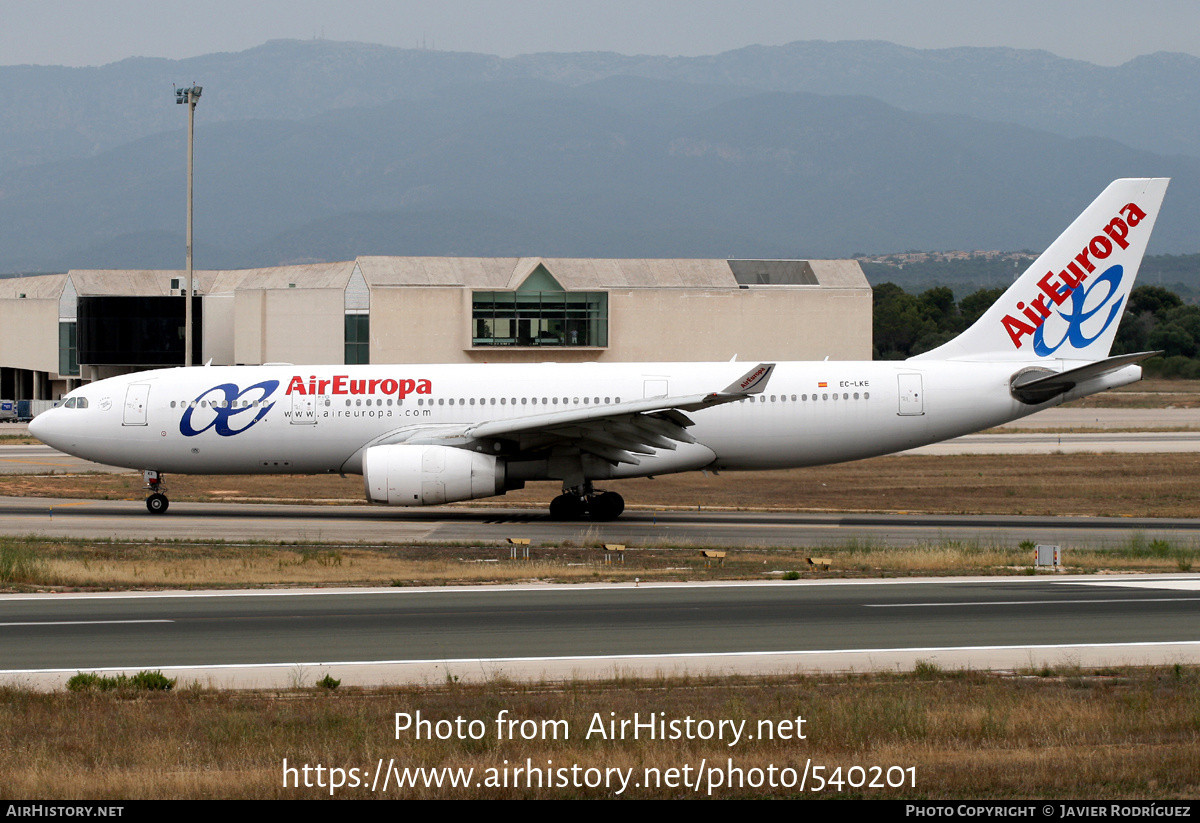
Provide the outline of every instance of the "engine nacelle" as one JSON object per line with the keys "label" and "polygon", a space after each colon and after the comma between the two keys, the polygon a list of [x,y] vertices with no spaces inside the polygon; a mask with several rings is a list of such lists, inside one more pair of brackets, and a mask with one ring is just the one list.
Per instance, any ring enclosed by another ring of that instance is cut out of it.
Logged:
{"label": "engine nacelle", "polygon": [[370,502],[403,506],[425,506],[500,495],[506,491],[505,476],[506,463],[494,456],[445,446],[421,445],[384,445],[368,448],[363,459],[363,476],[367,496]]}

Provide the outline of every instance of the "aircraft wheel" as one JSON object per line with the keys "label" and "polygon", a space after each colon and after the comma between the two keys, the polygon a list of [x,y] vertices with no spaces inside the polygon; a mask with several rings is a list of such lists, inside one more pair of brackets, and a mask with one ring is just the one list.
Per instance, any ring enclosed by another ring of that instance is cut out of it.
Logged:
{"label": "aircraft wheel", "polygon": [[575,520],[580,519],[583,513],[583,508],[580,499],[573,495],[563,494],[553,499],[550,504],[550,515],[553,520]]}
{"label": "aircraft wheel", "polygon": [[148,511],[152,514],[162,514],[167,511],[169,504],[168,498],[164,494],[156,493],[149,496],[146,500],[146,504]]}
{"label": "aircraft wheel", "polygon": [[601,521],[611,521],[620,516],[624,509],[624,499],[616,492],[602,492],[591,499],[589,508],[592,520]]}

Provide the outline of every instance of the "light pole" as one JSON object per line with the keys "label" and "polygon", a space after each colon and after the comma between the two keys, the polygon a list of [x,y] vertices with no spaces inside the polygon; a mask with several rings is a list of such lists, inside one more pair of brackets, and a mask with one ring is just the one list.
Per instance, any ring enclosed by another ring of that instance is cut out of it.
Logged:
{"label": "light pole", "polygon": [[191,88],[175,88],[176,104],[186,104],[188,109],[187,170],[187,209],[185,297],[185,349],[184,366],[189,368],[192,364],[193,345],[192,340],[193,257],[193,158],[194,112],[202,90],[200,86],[194,84]]}

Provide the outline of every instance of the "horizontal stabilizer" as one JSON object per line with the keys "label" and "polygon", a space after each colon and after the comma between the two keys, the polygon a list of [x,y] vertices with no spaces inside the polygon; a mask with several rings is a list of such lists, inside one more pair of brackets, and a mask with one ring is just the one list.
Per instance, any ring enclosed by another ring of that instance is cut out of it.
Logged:
{"label": "horizontal stabilizer", "polygon": [[1163,353],[1156,351],[1150,351],[1111,357],[1062,372],[1035,369],[1019,372],[1011,381],[1011,391],[1014,397],[1023,402],[1031,404],[1041,403],[1071,390],[1081,383],[1118,370]]}

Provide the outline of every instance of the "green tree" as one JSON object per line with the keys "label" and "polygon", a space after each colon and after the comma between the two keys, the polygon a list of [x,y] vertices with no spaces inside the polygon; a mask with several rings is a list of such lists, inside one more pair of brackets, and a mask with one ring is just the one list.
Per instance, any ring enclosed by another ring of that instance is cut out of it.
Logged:
{"label": "green tree", "polygon": [[892,283],[884,283],[874,288],[873,330],[875,352],[877,359],[904,359],[912,354],[913,344],[924,335],[938,332],[937,324],[928,318],[919,301]]}

